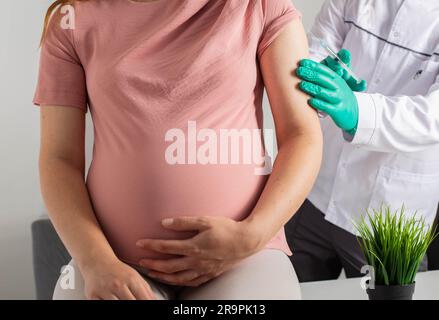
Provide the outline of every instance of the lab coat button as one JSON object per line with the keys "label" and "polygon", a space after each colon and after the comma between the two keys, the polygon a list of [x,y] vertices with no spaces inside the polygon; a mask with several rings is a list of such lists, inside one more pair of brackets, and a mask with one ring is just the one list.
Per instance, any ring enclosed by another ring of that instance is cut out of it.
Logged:
{"label": "lab coat button", "polygon": [[393,33],[393,35],[395,38],[399,38],[400,37],[400,33],[396,31]]}

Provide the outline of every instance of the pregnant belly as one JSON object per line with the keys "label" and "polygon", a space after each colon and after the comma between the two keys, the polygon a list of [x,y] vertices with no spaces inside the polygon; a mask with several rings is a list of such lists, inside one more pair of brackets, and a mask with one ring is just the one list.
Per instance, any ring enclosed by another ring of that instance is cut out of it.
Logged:
{"label": "pregnant belly", "polygon": [[248,216],[258,199],[266,182],[266,177],[255,175],[253,166],[247,165],[169,165],[160,157],[126,155],[97,158],[94,159],[88,175],[87,185],[97,218],[111,246],[120,259],[135,264],[142,258],[164,258],[169,256],[139,249],[135,245],[137,240],[149,238],[158,239],[182,239],[190,237],[195,233],[168,231],[161,226],[161,221],[165,218],[184,216],[222,216],[237,220],[241,220]]}

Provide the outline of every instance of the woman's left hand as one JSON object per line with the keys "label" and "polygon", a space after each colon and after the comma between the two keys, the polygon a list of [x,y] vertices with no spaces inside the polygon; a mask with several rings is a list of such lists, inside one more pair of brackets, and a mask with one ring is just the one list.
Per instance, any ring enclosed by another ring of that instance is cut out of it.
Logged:
{"label": "woman's left hand", "polygon": [[146,239],[137,241],[137,246],[145,249],[167,254],[177,255],[182,257],[166,260],[144,259],[139,261],[140,265],[151,270],[148,274],[150,277],[169,284],[184,286],[198,286],[220,275],[242,260],[259,251],[265,244],[262,239],[262,231],[257,230],[244,221],[239,222],[223,217],[181,217],[172,219],[166,219],[161,222],[165,228],[176,231],[198,231],[199,233],[192,238],[185,240],[162,240]]}

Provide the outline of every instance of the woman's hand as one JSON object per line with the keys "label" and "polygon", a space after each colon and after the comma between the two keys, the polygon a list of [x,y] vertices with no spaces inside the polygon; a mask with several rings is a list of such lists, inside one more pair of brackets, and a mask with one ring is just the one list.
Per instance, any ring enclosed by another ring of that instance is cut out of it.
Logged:
{"label": "woman's hand", "polygon": [[112,260],[97,263],[85,267],[82,271],[85,283],[85,292],[87,299],[92,300],[155,300],[156,298],[149,285],[138,272],[126,264],[117,259],[110,259]]}
{"label": "woman's hand", "polygon": [[239,222],[223,217],[184,217],[172,219],[165,219],[162,223],[165,228],[176,231],[198,231],[198,235],[186,240],[155,240],[149,239],[139,240],[137,245],[147,250],[152,250],[157,252],[182,256],[177,258],[166,260],[144,259],[139,262],[142,266],[151,270],[148,276],[169,284],[188,286],[198,286],[220,275],[245,258],[250,256],[260,250],[264,245],[261,230],[257,230],[244,221]]}

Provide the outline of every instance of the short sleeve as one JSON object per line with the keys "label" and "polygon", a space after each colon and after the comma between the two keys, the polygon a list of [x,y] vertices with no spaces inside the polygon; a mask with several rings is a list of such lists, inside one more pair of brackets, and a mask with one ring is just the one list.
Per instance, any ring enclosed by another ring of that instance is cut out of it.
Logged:
{"label": "short sleeve", "polygon": [[277,37],[282,31],[287,24],[295,19],[301,19],[301,13],[296,9],[291,0],[262,0],[263,11],[264,21],[264,28],[259,45],[258,50],[258,57],[260,58],[264,52],[271,44]]}
{"label": "short sleeve", "polygon": [[77,54],[75,48],[72,29],[64,27],[62,14],[58,10],[52,17],[49,24],[46,35],[41,48],[38,81],[33,101],[34,105],[39,106],[49,105],[75,107],[87,112],[87,96],[85,78],[85,73]]}

